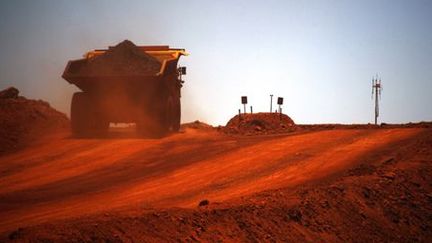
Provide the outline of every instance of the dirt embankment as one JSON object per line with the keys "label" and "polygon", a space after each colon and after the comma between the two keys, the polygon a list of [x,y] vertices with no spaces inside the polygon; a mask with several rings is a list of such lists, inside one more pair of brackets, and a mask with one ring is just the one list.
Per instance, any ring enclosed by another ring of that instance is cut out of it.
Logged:
{"label": "dirt embankment", "polygon": [[432,122],[428,122],[422,121],[423,122],[419,122],[413,123],[413,122],[402,124],[396,124],[382,123],[378,125],[370,124],[297,124],[297,131],[318,131],[323,130],[346,129],[377,129],[412,128],[432,128]]}
{"label": "dirt embankment", "polygon": [[66,115],[53,109],[47,102],[40,100],[31,100],[21,96],[18,96],[19,91],[13,87],[0,91],[0,154],[2,154],[18,150],[42,137],[57,131],[67,129],[69,126],[69,121]]}
{"label": "dirt embankment", "polygon": [[341,129],[378,129],[401,128],[432,128],[432,122],[423,122],[400,124],[396,124],[382,123],[378,125],[370,124],[295,124],[293,120],[286,114],[272,113],[247,113],[243,114],[237,115],[230,119],[225,127],[218,127],[218,130],[230,135],[245,135],[247,136],[292,133],[301,133],[319,131]]}

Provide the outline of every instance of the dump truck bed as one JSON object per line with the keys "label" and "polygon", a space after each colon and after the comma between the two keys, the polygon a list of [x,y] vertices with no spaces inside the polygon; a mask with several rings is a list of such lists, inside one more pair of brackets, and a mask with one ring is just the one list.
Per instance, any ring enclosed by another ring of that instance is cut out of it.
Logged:
{"label": "dump truck bed", "polygon": [[[130,68],[127,57],[125,57],[123,62],[119,62],[110,65],[99,65],[103,67],[91,72],[85,70],[86,68],[96,63],[102,58],[104,54],[110,51],[110,48],[101,50],[102,49],[87,52],[82,59],[69,61],[62,76],[66,80],[70,83],[75,85],[83,91],[91,91],[102,88],[106,89],[110,87],[118,87],[119,85],[123,85],[136,87],[141,83],[150,83],[155,82],[168,73],[176,72],[177,63],[181,55],[187,55],[184,49],[169,48],[169,46],[138,46],[139,51],[153,59],[152,61],[158,63],[157,67],[147,73],[145,69],[148,65],[144,62],[136,67]],[[125,67],[123,71],[118,72],[119,67]],[[108,70],[110,66],[113,70]]]}

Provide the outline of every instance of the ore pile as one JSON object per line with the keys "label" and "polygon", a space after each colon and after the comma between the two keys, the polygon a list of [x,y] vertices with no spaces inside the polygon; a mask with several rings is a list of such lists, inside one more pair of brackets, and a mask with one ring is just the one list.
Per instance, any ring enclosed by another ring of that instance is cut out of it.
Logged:
{"label": "ore pile", "polygon": [[185,130],[186,129],[204,130],[207,131],[214,129],[211,125],[205,123],[198,120],[196,120],[196,121],[188,123],[185,123],[181,125],[181,129]]}
{"label": "ore pile", "polygon": [[126,40],[113,47],[111,47],[103,54],[89,59],[86,64],[81,67],[75,74],[85,76],[112,76],[135,75],[155,75],[160,71],[161,63],[155,58],[147,54],[141,50],[135,44],[128,40]]}
{"label": "ore pile", "polygon": [[0,154],[2,154],[16,150],[44,136],[56,131],[67,128],[69,125],[69,121],[65,114],[61,113],[50,107],[50,106],[47,102],[40,100],[31,100],[21,96],[18,96],[18,89],[11,87],[0,92]]}
{"label": "ore pile", "polygon": [[274,113],[256,113],[254,114],[245,114],[237,115],[231,119],[229,121],[223,130],[227,133],[233,134],[250,135],[269,134],[291,132],[295,130],[295,124],[293,120],[288,116],[284,114]]}

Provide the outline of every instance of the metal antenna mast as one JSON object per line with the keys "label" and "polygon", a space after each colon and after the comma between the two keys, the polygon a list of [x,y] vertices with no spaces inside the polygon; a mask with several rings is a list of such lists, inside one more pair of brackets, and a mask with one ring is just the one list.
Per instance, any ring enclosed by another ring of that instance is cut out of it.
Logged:
{"label": "metal antenna mast", "polygon": [[375,95],[375,125],[377,125],[377,121],[379,114],[379,100],[381,97],[382,86],[381,82],[381,78],[377,77],[379,76],[377,74],[376,76],[372,78],[372,99],[374,99],[374,93]]}
{"label": "metal antenna mast", "polygon": [[270,94],[270,114],[272,111],[272,102],[273,94]]}

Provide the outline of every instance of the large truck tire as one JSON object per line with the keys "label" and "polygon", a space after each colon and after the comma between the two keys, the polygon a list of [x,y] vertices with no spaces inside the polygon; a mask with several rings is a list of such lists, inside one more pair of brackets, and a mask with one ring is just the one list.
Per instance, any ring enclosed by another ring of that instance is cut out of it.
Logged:
{"label": "large truck tire", "polygon": [[85,94],[81,92],[78,92],[73,94],[71,105],[71,127],[73,135],[78,137],[83,136],[87,129],[87,125],[88,109],[88,103]]}
{"label": "large truck tire", "polygon": [[136,129],[138,134],[143,137],[148,138],[159,138],[163,137],[166,133],[164,122],[162,118],[164,116],[160,115],[165,112],[164,111],[163,107],[154,107],[154,109],[152,110],[147,110],[143,113],[141,119],[140,117],[136,123]]}
{"label": "large truck tire", "polygon": [[98,110],[96,103],[92,101],[91,96],[83,92],[78,92],[73,95],[71,107],[71,126],[73,135],[77,137],[101,136],[105,135],[108,130],[109,126],[109,121],[106,121],[103,116],[101,111]]}
{"label": "large truck tire", "polygon": [[174,105],[171,97],[166,97],[159,107],[157,107],[152,116],[145,118],[137,123],[137,129],[140,135],[145,137],[158,138],[165,136],[173,130],[173,121]]}
{"label": "large truck tire", "polygon": [[178,132],[180,130],[181,122],[181,105],[180,100],[181,99],[177,98],[174,103],[175,103],[174,108],[173,126],[173,132]]}
{"label": "large truck tire", "polygon": [[157,106],[153,107],[153,110],[145,112],[144,116],[136,122],[136,128],[139,135],[146,137],[159,138],[165,136],[170,133],[174,132],[178,132],[180,128],[180,116],[181,110],[180,103],[180,99],[174,95],[166,92],[164,96],[156,102]]}
{"label": "large truck tire", "polygon": [[166,101],[165,108],[162,120],[163,120],[163,125],[165,129],[166,132],[174,132],[176,128],[176,120],[177,104],[172,96],[169,96]]}

